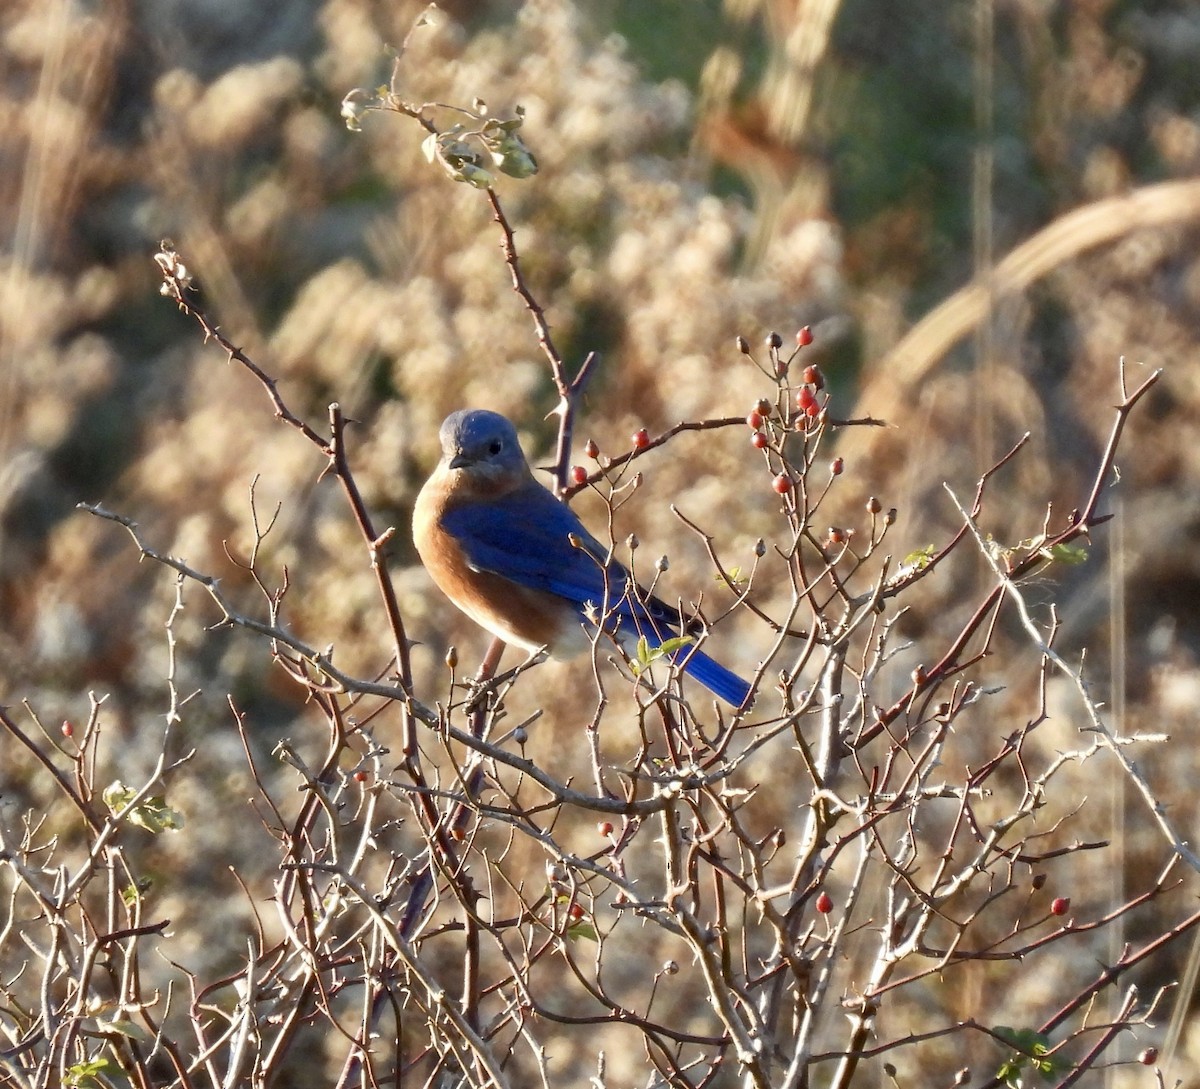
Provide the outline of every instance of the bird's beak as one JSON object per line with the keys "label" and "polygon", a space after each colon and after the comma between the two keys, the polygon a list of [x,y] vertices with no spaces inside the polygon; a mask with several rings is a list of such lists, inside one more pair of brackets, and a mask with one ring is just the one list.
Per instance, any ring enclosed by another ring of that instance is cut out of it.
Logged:
{"label": "bird's beak", "polygon": [[459,451],[449,460],[448,465],[449,469],[457,469],[464,468],[472,464],[473,459],[463,452]]}

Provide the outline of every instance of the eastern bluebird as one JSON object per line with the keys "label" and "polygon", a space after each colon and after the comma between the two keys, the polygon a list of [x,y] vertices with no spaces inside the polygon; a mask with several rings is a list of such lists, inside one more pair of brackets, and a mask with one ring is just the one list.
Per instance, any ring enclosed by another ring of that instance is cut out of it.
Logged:
{"label": "eastern bluebird", "polygon": [[[532,651],[547,647],[554,656],[569,656],[591,646],[585,627],[603,623],[604,630],[626,643],[643,636],[651,648],[697,625],[687,623],[678,610],[638,590],[623,567],[608,558],[608,551],[588,533],[574,512],[534,479],[510,420],[487,410],[462,410],[449,415],[440,428],[441,461],[418,495],[413,514],[413,542],[432,579],[460,610],[500,639]],[[670,655],[686,672],[727,703],[739,709],[748,699],[751,685],[691,645]]]}

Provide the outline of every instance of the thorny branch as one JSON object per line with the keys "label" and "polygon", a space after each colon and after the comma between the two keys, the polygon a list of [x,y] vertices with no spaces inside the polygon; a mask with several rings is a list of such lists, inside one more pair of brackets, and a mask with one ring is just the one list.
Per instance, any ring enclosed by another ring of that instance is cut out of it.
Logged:
{"label": "thorny branch", "polygon": [[[1078,671],[1031,622],[1016,583],[1106,520],[1097,510],[1129,415],[1158,375],[1123,396],[1109,442],[1081,510],[1060,527],[1000,554],[976,530],[992,481],[1025,447],[1022,439],[982,477],[956,531],[922,566],[898,572],[885,550],[894,518],[872,499],[867,532],[815,528],[838,498],[838,474],[815,468],[836,427],[877,424],[836,419],[818,367],[799,368],[773,333],[752,414],[681,423],[621,454],[600,456],[584,484],[566,487],[575,414],[594,356],[570,376],[520,264],[515,233],[493,188],[486,189],[506,263],[551,369],[561,415],[555,473],[561,495],[591,486],[608,502],[612,543],[635,463],[685,432],[749,425],[756,453],[744,479],[776,494],[779,531],[744,574],[722,559],[720,535],[685,517],[733,601],[703,625],[704,633],[749,617],[758,633],[755,708],[728,716],[691,699],[670,661],[629,659],[596,643],[590,669],[595,695],[579,726],[595,788],[587,792],[526,754],[537,713],[512,724],[509,707],[542,676],[533,660],[501,675],[495,643],[474,681],[460,681],[451,659],[444,699],[418,693],[405,626],[383,554],[392,531],[378,532],[356,485],[340,407],[330,405],[327,439],[289,410],[273,378],[228,341],[192,300],[188,269],[170,247],[158,255],[169,297],[264,387],[276,416],[315,446],[323,471],[337,475],[376,578],[390,658],[372,681],[351,676],[281,621],[284,594],[258,566],[263,526],[244,566],[267,607],[261,620],[213,575],[149,547],[132,519],[94,504],[83,509],[127,528],[141,556],[167,567],[178,581],[167,637],[172,660],[184,584],[199,584],[218,609],[218,626],[258,636],[328,730],[318,760],[301,744],[281,743],[274,766],[257,754],[248,713],[231,702],[256,794],[256,813],[280,860],[267,895],[247,876],[247,902],[271,899],[279,921],[273,939],[259,919],[238,972],[210,982],[188,975],[190,1005],[162,1001],[140,980],[138,946],[166,925],[143,917],[136,868],[118,835],[134,820],[164,819],[158,792],[181,765],[166,759],[106,815],[95,775],[102,731],[89,727],[74,750],[0,712],[0,725],[52,780],[86,843],[73,867],[50,863],[67,846],[43,835],[37,822],[3,827],[0,870],[8,876],[0,952],[32,910],[41,974],[24,1006],[13,999],[19,980],[0,980],[0,1025],[10,1041],[0,1059],[19,1084],[35,1084],[34,1071],[91,1060],[87,987],[104,975],[114,1002],[151,1035],[114,1046],[118,1064],[148,1084],[151,1055],[164,1054],[178,1086],[232,1084],[252,1069],[267,1081],[314,1032],[343,1057],[340,1084],[411,1077],[464,1085],[557,1084],[553,1053],[567,1040],[637,1041],[665,1084],[702,1087],[724,1074],[761,1089],[851,1084],[863,1064],[937,1042],[992,1071],[1050,1054],[1068,1084],[1107,1057],[1122,1031],[1148,1022],[1162,994],[1144,1003],[1128,989],[1102,1026],[1089,1019],[1090,1003],[1200,920],[1191,915],[1091,979],[1063,982],[1055,1011],[1020,1028],[1060,1038],[1040,1052],[982,1018],[927,1012],[928,1030],[887,1036],[880,1012],[927,1001],[929,983],[1048,962],[1097,933],[1178,894],[1164,873],[1152,887],[1064,922],[1065,899],[1041,891],[1066,860],[1106,845],[1078,834],[1074,800],[1045,819],[1065,772],[1106,748],[1141,792],[1177,854],[1195,863],[1125,748],[1135,739],[1111,737]],[[997,619],[1004,601],[1014,601],[1042,658],[1072,677],[1099,739],[1089,748],[1046,756],[1031,741],[1047,718],[1043,678],[1023,725],[976,740],[968,765],[956,747],[977,715],[1019,719],[1024,695],[985,688],[971,670],[1000,649]],[[896,620],[923,581],[972,537],[997,575],[961,630],[900,683]],[[183,1016],[195,1037],[194,1054],[167,1037],[173,1019]],[[389,710],[399,723],[399,763],[388,757]],[[170,720],[187,718],[171,667]],[[598,818],[595,840],[579,828],[582,817]]]}

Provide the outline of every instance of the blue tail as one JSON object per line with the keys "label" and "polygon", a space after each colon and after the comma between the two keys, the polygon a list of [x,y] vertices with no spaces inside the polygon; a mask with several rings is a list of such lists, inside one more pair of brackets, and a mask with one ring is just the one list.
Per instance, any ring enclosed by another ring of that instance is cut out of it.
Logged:
{"label": "blue tail", "polygon": [[690,646],[680,651],[677,656],[685,671],[697,681],[735,709],[739,709],[746,703],[751,691],[750,684],[702,652]]}
{"label": "blue tail", "polygon": [[[609,613],[616,619],[610,630],[607,620],[605,625],[629,651],[633,635],[645,640],[651,648],[661,647],[663,643],[677,639],[677,632],[689,626],[680,612],[652,596],[642,599],[633,599],[627,592]],[[685,644],[669,651],[665,656],[689,675],[735,709],[741,709],[748,701],[752,685],[695,647],[695,635],[689,631],[685,637]]]}

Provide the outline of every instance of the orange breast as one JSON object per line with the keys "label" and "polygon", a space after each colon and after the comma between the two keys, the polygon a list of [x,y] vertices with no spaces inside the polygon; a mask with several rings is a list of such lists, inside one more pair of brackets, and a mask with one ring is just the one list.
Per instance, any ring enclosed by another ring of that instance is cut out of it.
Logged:
{"label": "orange breast", "polygon": [[503,640],[532,651],[546,645],[557,655],[573,653],[585,644],[578,616],[569,602],[548,592],[522,587],[495,574],[472,570],[457,540],[445,531],[439,521],[444,499],[427,485],[419,497],[414,512],[414,543],[423,562],[437,586],[462,611],[478,624]]}

